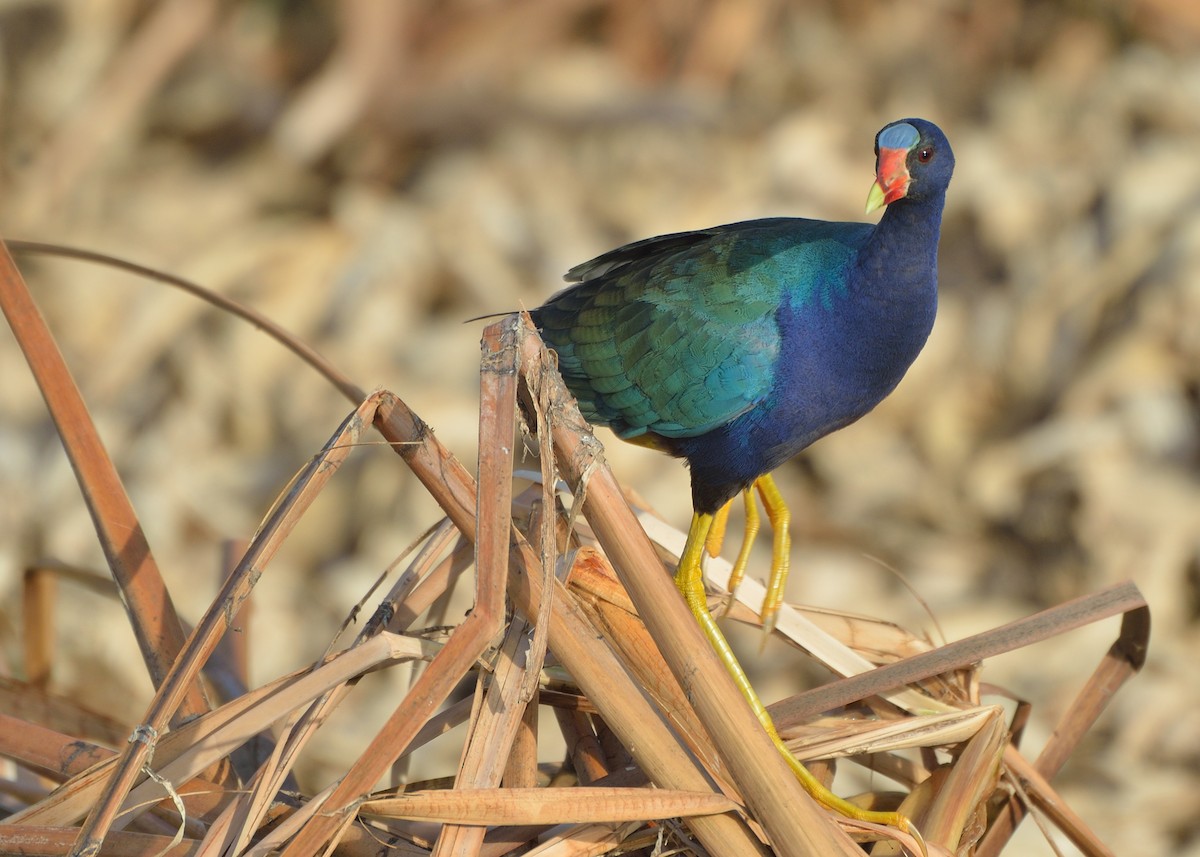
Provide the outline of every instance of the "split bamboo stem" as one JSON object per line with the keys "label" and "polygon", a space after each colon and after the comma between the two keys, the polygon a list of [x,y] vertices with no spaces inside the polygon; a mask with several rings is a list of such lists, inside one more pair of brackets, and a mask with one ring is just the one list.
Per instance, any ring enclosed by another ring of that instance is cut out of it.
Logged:
{"label": "split bamboo stem", "polygon": [[[633,751],[635,760],[658,786],[683,790],[711,790],[711,785],[632,680],[621,663],[606,646],[597,645],[600,638],[567,589],[555,579],[551,596],[550,641],[556,656],[594,702],[612,728]],[[473,537],[475,526],[474,479],[436,439],[426,424],[392,394],[382,394],[376,425],[445,512],[466,536]],[[688,824],[709,852],[720,857],[763,853],[758,841],[741,819],[726,814],[691,819]],[[509,567],[509,592],[519,610],[526,616],[536,615],[544,595],[539,557],[519,533],[513,533],[514,544]],[[499,347],[500,332],[495,324],[484,333],[490,347]]]}
{"label": "split bamboo stem", "polygon": [[[464,757],[455,785],[455,791],[485,789],[498,787],[525,711],[525,704],[519,699],[527,668],[521,646],[526,638],[526,624],[518,620],[512,622],[500,651],[496,669],[479,715],[473,722]],[[482,844],[486,828],[478,823],[445,825],[432,852],[432,857],[467,857],[477,854]]]}
{"label": "split bamboo stem", "polygon": [[[462,531],[476,534],[476,585],[474,609],[419,678],[415,686],[330,795],[322,812],[305,825],[284,851],[284,857],[298,857],[314,852],[330,840],[353,818],[354,805],[372,787],[503,627],[506,571],[508,567],[511,523],[512,470],[515,442],[515,409],[500,407],[510,399],[515,403],[517,375],[515,350],[486,349],[481,366],[481,398],[479,476],[475,527]],[[383,405],[390,396],[376,393],[370,400],[373,409]],[[397,439],[402,449],[411,440]]]}

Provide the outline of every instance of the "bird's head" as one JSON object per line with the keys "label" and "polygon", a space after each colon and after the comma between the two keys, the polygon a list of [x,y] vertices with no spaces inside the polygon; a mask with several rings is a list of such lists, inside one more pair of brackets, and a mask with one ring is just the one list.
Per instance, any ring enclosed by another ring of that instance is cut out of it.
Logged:
{"label": "bird's head", "polygon": [[945,193],[954,165],[954,156],[949,144],[941,130],[932,123],[922,119],[910,118],[890,123],[877,134],[875,142],[876,164],[876,181],[871,188],[866,205],[867,213],[901,199],[918,200]]}

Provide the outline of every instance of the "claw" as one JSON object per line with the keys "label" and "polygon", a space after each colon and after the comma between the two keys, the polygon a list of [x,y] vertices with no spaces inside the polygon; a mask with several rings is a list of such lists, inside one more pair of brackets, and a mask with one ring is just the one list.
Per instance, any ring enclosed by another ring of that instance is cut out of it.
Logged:
{"label": "claw", "polygon": [[[704,587],[701,561],[709,543],[716,515],[696,512],[693,518],[675,576],[675,583],[712,647],[763,727],[805,790],[822,805],[848,818],[887,826],[909,833],[919,844],[922,857],[929,857],[921,832],[901,813],[864,810],[833,793],[817,780],[789,751],[775,728],[772,720],[708,608]],[[788,550],[790,546],[787,527],[790,516],[779,492],[770,476],[763,476],[755,484],[774,529],[773,561],[770,580],[763,610],[765,628],[769,616],[773,627],[788,569]]]}
{"label": "claw", "polygon": [[916,840],[920,853],[920,857],[929,857],[929,853],[927,844],[919,829],[905,816],[895,813],[904,825],[896,825],[897,829],[903,830]]}

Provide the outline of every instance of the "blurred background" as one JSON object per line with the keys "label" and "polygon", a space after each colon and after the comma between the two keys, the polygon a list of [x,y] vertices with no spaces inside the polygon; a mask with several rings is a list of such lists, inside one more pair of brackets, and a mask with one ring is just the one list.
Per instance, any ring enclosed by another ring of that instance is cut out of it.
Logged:
{"label": "blurred background", "polygon": [[[794,513],[793,600],[879,616],[953,640],[1131,577],[1150,600],[1154,623],[1148,666],[1115,701],[1055,785],[1119,855],[1200,854],[1200,212],[1200,6],[1190,0],[925,2],[734,0],[330,0],[0,1],[0,235],[80,246],[161,268],[252,304],[315,346],[361,385],[397,391],[471,467],[477,442],[479,324],[464,319],[542,302],[568,267],[631,239],[775,214],[858,220],[872,177],[872,135],[890,119],[925,116],[944,128],[958,157],[941,242],[941,308],[932,340],[897,392],[870,417],[817,445],[778,474]],[[260,333],[180,293],[112,271],[59,260],[21,258],[22,268],[63,349],[131,493],[183,617],[195,621],[217,591],[222,539],[250,536],[275,497],[350,409],[333,389]],[[364,448],[331,484],[258,585],[249,635],[256,684],[313,661],[369,584],[437,516],[432,504],[390,451]],[[43,405],[10,334],[0,336],[0,672],[20,674],[20,570],[42,556],[103,570],[90,521]],[[60,590],[61,646],[50,689],[131,724],[152,693],[119,603],[69,585]],[[1036,703],[1026,754],[1032,754],[1117,634],[1114,620],[988,663],[982,677]],[[677,463],[600,434],[617,475],[681,528],[690,511],[686,471]],[[337,775],[395,703],[381,692],[376,710],[359,711],[300,772],[307,792]],[[770,701],[784,648],[751,639],[745,657]],[[1053,854],[1028,821],[1012,853]],[[897,572],[922,596],[942,630],[899,582]]]}

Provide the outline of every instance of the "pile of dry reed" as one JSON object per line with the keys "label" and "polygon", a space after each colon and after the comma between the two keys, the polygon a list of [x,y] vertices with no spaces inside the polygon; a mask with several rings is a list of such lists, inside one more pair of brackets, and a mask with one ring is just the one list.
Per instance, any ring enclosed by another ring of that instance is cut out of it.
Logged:
{"label": "pile of dry reed", "polygon": [[[138,723],[114,723],[44,689],[54,664],[54,590],[60,581],[104,587],[101,576],[48,564],[29,568],[24,580],[25,680],[3,679],[0,752],[9,762],[0,785],[9,815],[0,825],[0,852],[27,854],[313,854],[334,846],[343,854],[832,854],[861,853],[851,839],[876,840],[882,831],[829,816],[801,792],[675,595],[669,572],[683,536],[627,501],[525,316],[507,316],[483,334],[478,475],[472,476],[400,397],[387,391],[366,394],[313,353],[291,344],[355,404],[354,410],[281,493],[250,543],[231,549],[226,582],[190,632],[185,629],[117,470],[8,250],[0,258],[0,301],[63,441],[156,692]],[[785,607],[775,632],[843,678],[774,703],[770,713],[796,755],[828,782],[838,765],[861,765],[889,784],[855,798],[875,808],[900,808],[922,831],[931,854],[998,854],[1031,805],[1090,856],[1110,853],[1048,784],[1118,688],[1144,661],[1149,612],[1133,584],[1126,584],[939,648],[885,621]],[[317,663],[249,688],[242,624],[253,590],[343,463],[382,438],[444,512],[393,581],[364,595],[360,607],[370,615],[353,639],[335,638]],[[1005,690],[980,683],[977,669],[985,659],[1118,614],[1122,629],[1035,760],[1019,752],[1029,704],[1001,705]],[[411,671],[389,717],[333,784],[314,794],[298,790],[292,771],[316,735],[374,672]],[[380,788],[392,768],[411,752],[463,722],[458,765],[450,778]],[[418,624],[462,575],[472,580],[473,604],[464,621],[434,630]],[[539,761],[538,735],[555,730],[566,740],[567,758],[555,767]],[[729,613],[751,623],[759,591],[747,582]],[[539,447],[540,473],[513,472],[522,442]],[[870,853],[915,852],[915,841],[894,831]],[[723,604],[727,567],[718,560],[709,567],[714,604]],[[224,300],[285,341],[284,331]]]}

